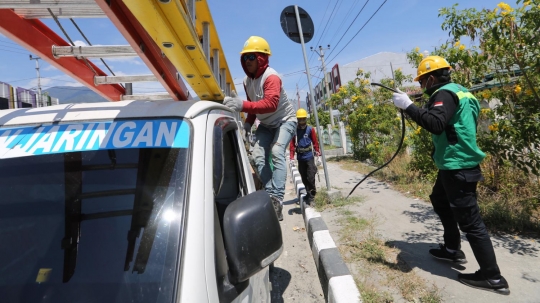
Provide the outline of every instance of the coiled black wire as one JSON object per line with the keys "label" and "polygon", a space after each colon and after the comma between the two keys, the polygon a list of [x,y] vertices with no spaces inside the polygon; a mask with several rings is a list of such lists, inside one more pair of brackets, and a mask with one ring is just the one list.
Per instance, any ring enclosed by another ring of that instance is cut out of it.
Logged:
{"label": "coiled black wire", "polygon": [[[401,108],[400,112],[401,114],[401,121],[402,135],[397,149],[395,153],[391,158],[390,160],[385,163],[381,166],[369,173],[360,181],[356,184],[348,195],[347,198],[351,195],[360,184],[373,174],[381,169],[385,167],[397,156],[400,151],[404,141],[406,128],[405,127],[405,117],[404,112]],[[375,85],[397,93],[399,93],[398,91],[394,89],[381,84],[373,82],[371,85]]]}

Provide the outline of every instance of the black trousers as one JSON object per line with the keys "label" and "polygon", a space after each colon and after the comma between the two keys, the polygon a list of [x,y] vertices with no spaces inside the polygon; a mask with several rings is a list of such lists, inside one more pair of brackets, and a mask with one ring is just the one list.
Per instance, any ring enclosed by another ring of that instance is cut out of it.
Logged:
{"label": "black trousers", "polygon": [[489,235],[480,215],[477,200],[477,194],[476,190],[478,182],[484,180],[479,166],[470,169],[452,170],[439,170],[437,177],[430,199],[434,209],[440,219],[444,229],[444,240],[446,247],[457,250],[461,248],[460,229],[465,233],[470,244],[475,257],[480,266],[481,272],[486,279],[496,279],[500,277],[500,272],[491,240]]}
{"label": "black trousers", "polygon": [[298,169],[301,176],[302,181],[306,189],[307,194],[306,198],[310,199],[316,196],[316,189],[315,176],[318,170],[316,166],[313,158],[310,159],[305,161],[298,160]]}

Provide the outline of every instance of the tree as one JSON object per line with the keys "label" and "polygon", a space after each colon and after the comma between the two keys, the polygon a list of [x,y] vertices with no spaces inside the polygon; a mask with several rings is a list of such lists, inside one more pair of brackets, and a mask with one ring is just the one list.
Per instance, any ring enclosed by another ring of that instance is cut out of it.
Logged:
{"label": "tree", "polygon": [[[359,160],[370,160],[374,163],[381,164],[387,161],[395,151],[401,137],[400,118],[395,106],[391,102],[392,93],[384,89],[373,89],[370,84],[370,73],[359,69],[355,81],[349,81],[346,85],[342,86],[338,92],[332,95],[329,102],[341,112],[341,118],[345,123],[350,136],[353,147],[353,156]],[[381,80],[382,84],[391,87],[401,87],[403,83],[412,81],[412,76],[403,74],[401,70],[396,69],[394,79],[387,78]]]}
{"label": "tree", "polygon": [[[326,125],[330,124],[330,117],[328,112],[321,110],[317,110],[317,113],[320,127],[321,126],[326,127]],[[316,123],[314,114],[310,114],[310,115],[308,119],[308,124],[313,125],[311,126],[316,126]]]}
{"label": "tree", "polygon": [[[491,109],[483,109],[480,118],[489,122],[488,127],[479,130],[479,143],[484,151],[496,158],[499,163],[507,161],[526,172],[531,172],[539,176],[540,166],[540,36],[538,33],[540,26],[540,1],[519,1],[515,9],[503,2],[499,3],[495,9],[471,9],[457,10],[457,4],[449,8],[441,8],[439,16],[443,17],[442,29],[449,31],[449,40],[435,50],[432,54],[444,57],[453,68],[452,78],[454,82],[470,87],[475,85],[482,88],[473,92],[477,98],[493,104],[499,103]],[[409,60],[417,66],[423,56],[416,49],[408,53]],[[468,47],[461,42],[465,38],[473,43]]]}

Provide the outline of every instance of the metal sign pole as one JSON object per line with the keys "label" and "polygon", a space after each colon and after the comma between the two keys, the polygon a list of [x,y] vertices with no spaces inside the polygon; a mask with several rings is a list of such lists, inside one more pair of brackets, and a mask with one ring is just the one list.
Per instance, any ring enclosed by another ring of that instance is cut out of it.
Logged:
{"label": "metal sign pole", "polygon": [[310,90],[310,102],[313,109],[313,112],[315,116],[315,120],[317,128],[317,131],[319,139],[319,144],[321,152],[324,172],[327,189],[329,191],[331,190],[330,185],[325,156],[324,148],[324,144],[322,138],[322,133],[320,129],[316,106],[314,100],[314,96],[310,73],[308,72],[310,71],[307,57],[304,42],[302,27],[298,10],[298,6],[294,5],[295,12],[296,16],[297,25],[298,27],[300,40],[301,42],[304,59],[309,88]]}

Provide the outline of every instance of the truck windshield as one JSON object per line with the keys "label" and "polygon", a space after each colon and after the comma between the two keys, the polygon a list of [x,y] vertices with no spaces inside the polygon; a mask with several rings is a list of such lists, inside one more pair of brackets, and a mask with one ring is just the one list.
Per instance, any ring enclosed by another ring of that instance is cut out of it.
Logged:
{"label": "truck windshield", "polygon": [[184,204],[189,148],[161,147],[135,148],[128,146],[123,148],[53,153],[0,159],[0,250],[0,293],[4,302],[171,302],[174,296],[178,270],[180,266],[184,215]]}

